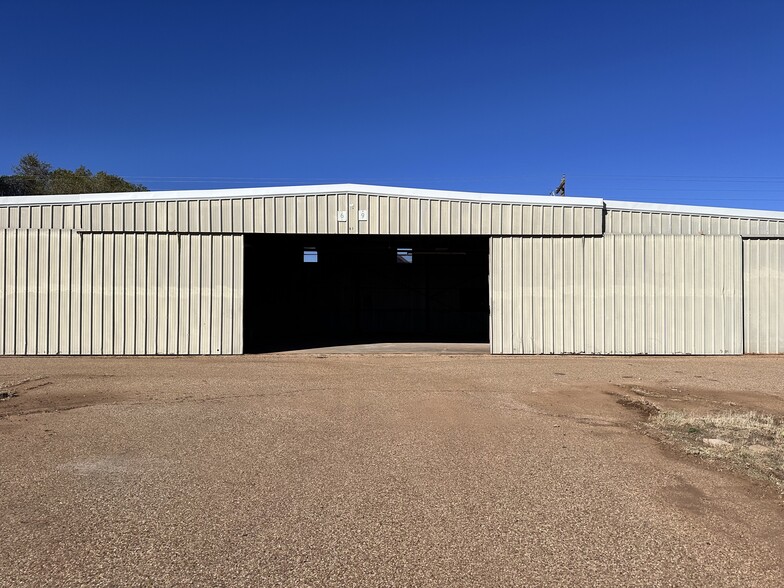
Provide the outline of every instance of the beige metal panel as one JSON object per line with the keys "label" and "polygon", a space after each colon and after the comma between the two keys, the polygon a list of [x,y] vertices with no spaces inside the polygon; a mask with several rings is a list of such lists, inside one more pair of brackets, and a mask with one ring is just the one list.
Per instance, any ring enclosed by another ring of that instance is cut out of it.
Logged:
{"label": "beige metal panel", "polygon": [[102,222],[102,208],[101,204],[91,204],[85,206],[87,213],[85,217],[86,225],[85,224],[86,230],[101,230]]}
{"label": "beige metal panel", "polygon": [[56,335],[56,328],[51,328],[49,323],[52,300],[57,300],[59,284],[56,280],[59,267],[50,265],[53,254],[59,256],[59,239],[50,241],[50,231],[38,231],[36,236],[38,241],[39,260],[38,269],[37,316],[36,349],[38,353],[49,353],[50,344]]}
{"label": "beige metal panel", "polygon": [[42,222],[44,214],[44,209],[51,207],[49,206],[34,206],[30,208],[30,216],[29,223],[31,227],[35,227],[39,228],[42,226]]}
{"label": "beige metal panel", "polygon": [[18,228],[18,221],[14,222],[14,217],[17,216],[18,218],[19,211],[19,207],[0,207],[0,227],[11,229]]}
{"label": "beige metal panel", "polygon": [[[189,306],[189,315],[188,322],[189,326],[188,343],[188,354],[199,354],[201,350],[200,332],[202,304],[201,303],[201,289],[199,285],[201,281],[202,266],[201,261],[201,240],[195,236],[191,235],[185,235],[182,240],[187,240],[187,245],[189,249],[189,258],[190,262],[188,278]],[[185,242],[181,245],[185,248]]]}
{"label": "beige metal panel", "polygon": [[317,197],[316,195],[307,195],[305,198],[306,224],[306,232],[310,234],[316,234],[320,232],[320,226],[321,220],[320,209],[325,207],[326,199]]}
{"label": "beige metal panel", "polygon": [[180,230],[186,230],[189,232],[199,232],[201,229],[199,221],[200,216],[199,211],[199,205],[198,201],[190,200],[192,201],[187,201],[187,220],[185,223],[186,227],[180,227]]}
{"label": "beige metal panel", "polygon": [[82,225],[75,220],[81,214],[80,205],[74,204],[4,205],[0,204],[0,230],[15,229],[64,229],[78,228]]}
{"label": "beige metal panel", "polygon": [[190,327],[190,296],[191,294],[189,286],[190,282],[190,256],[191,248],[189,235],[179,235],[178,253],[179,257],[177,265],[179,272],[176,279],[178,284],[177,295],[177,306],[176,310],[177,318],[176,345],[177,353],[184,354],[190,353],[189,339]]}
{"label": "beige metal panel", "polygon": [[142,230],[147,231],[154,231],[156,226],[157,212],[157,202],[145,202],[144,204],[143,221]]}
{"label": "beige metal panel", "polygon": [[239,354],[244,351],[244,320],[244,237],[237,236],[230,239],[232,251],[231,252],[232,274],[228,295],[232,297],[231,317],[232,331],[232,337],[231,346],[227,353]]}
{"label": "beige metal panel", "polygon": [[178,202],[168,201],[170,202],[165,202],[165,226],[164,231],[169,232],[176,232],[178,229],[179,214],[178,213]]}
{"label": "beige metal panel", "polygon": [[66,248],[70,248],[70,257],[66,264],[69,271],[63,273],[63,282],[68,288],[67,305],[61,306],[62,312],[67,314],[61,314],[59,318],[61,328],[68,331],[66,337],[61,337],[61,345],[60,349],[63,353],[76,354],[80,352],[80,345],[82,324],[80,286],[84,270],[83,255],[83,243],[81,235],[71,231],[62,231],[60,235],[61,240],[67,244]]}
{"label": "beige metal panel", "polygon": [[127,352],[144,353],[146,345],[146,334],[147,324],[146,320],[148,300],[146,294],[146,272],[147,240],[126,234],[126,253],[128,257],[126,264],[126,298],[124,302],[126,306],[126,321],[124,327],[128,341],[126,348]]}
{"label": "beige metal panel", "polygon": [[115,353],[127,354],[132,353],[136,346],[136,307],[135,300],[136,286],[135,282],[136,274],[136,248],[135,239],[131,234],[117,235],[115,246],[115,282],[119,287],[115,288],[114,297],[115,302],[114,327],[114,343]]}
{"label": "beige metal panel", "polygon": [[338,215],[345,213],[346,215],[346,219],[348,219],[348,210],[349,206],[347,194],[337,194],[337,203],[336,218],[338,218],[336,232],[339,234],[349,234],[349,226],[349,220],[341,221]]}
{"label": "beige metal panel", "polygon": [[[451,205],[449,202],[439,201],[436,203],[436,218],[434,218],[434,224],[432,228],[434,234],[453,234],[453,230],[451,224],[452,215],[451,214]],[[509,218],[511,219],[511,214]]]}
{"label": "beige metal panel", "polygon": [[178,279],[179,275],[180,239],[178,235],[170,235],[160,243],[159,252],[158,270],[159,276],[158,298],[159,310],[159,322],[157,343],[158,353],[167,354],[178,354],[178,318],[179,286]]}
{"label": "beige metal panel", "polygon": [[221,343],[222,307],[222,286],[221,282],[222,276],[223,240],[218,237],[211,237],[208,247],[211,258],[211,277],[209,291],[209,308],[210,320],[208,334],[209,332],[209,344],[207,353],[220,353]]}
{"label": "beige metal panel", "polygon": [[74,296],[79,301],[78,308],[79,322],[75,331],[78,336],[76,346],[71,351],[78,354],[91,354],[92,348],[93,309],[97,308],[98,300],[93,300],[95,289],[92,282],[96,279],[93,264],[93,248],[95,244],[94,240],[90,239],[86,241],[82,238],[81,243],[82,248],[80,262],[82,269],[76,288]]}
{"label": "beige metal panel", "polygon": [[24,309],[25,315],[24,322],[23,347],[26,353],[34,354],[38,352],[37,345],[37,323],[39,318],[37,304],[40,275],[38,269],[40,260],[39,253],[38,231],[28,231],[26,242],[26,282],[19,282],[19,289],[24,291]]}
{"label": "beige metal panel", "polygon": [[16,258],[16,265],[13,271],[15,282],[14,288],[15,298],[13,306],[14,311],[14,339],[12,343],[14,349],[19,353],[27,353],[27,347],[26,343],[27,337],[27,314],[26,310],[27,294],[30,284],[28,278],[28,239],[29,231],[24,231],[19,234],[21,238],[17,241]]}
{"label": "beige metal panel", "polygon": [[[115,225],[114,222],[114,213],[115,203],[104,203],[96,205],[98,209],[98,215],[97,222],[93,225],[99,228],[96,230],[112,230]],[[122,218],[117,219],[117,224],[121,226],[122,224]]]}
{"label": "beige metal panel", "polygon": [[[49,323],[52,316],[52,310],[56,311],[56,307],[52,308],[56,304],[59,293],[59,268],[60,244],[59,239],[50,240],[50,231],[36,231],[37,246],[39,259],[38,266],[38,289],[36,295],[36,341],[35,348],[37,353],[47,353],[56,336],[57,326]],[[56,260],[52,264],[54,256]]]}
{"label": "beige metal panel", "polygon": [[121,230],[121,227],[128,225],[133,226],[133,203],[123,202],[116,202],[112,204],[111,225],[101,228],[104,230]]}
{"label": "beige metal panel", "polygon": [[0,354],[46,353],[56,344],[59,333],[58,312],[61,290],[68,290],[60,285],[63,278],[58,266],[62,251],[59,240],[49,241],[48,231],[30,230],[9,230],[0,232],[0,332]]}
{"label": "beige metal panel", "polygon": [[383,234],[387,232],[385,225],[388,215],[384,215],[383,219],[380,210],[380,205],[381,199],[377,197],[375,198],[368,195],[366,198],[365,208],[367,211],[367,220],[362,225],[361,229],[364,234]]}
{"label": "beige metal panel", "polygon": [[200,308],[199,315],[200,319],[199,328],[199,354],[208,354],[211,347],[211,342],[210,338],[211,330],[212,312],[211,297],[212,275],[213,270],[212,265],[211,244],[208,239],[201,239],[198,246],[197,251],[200,267],[200,281],[190,286],[196,289],[201,293],[199,301]]}
{"label": "beige metal panel", "polygon": [[233,332],[235,324],[234,317],[236,293],[233,287],[235,276],[235,240],[218,237],[222,245],[222,251],[221,268],[222,272],[219,293],[221,297],[220,303],[221,307],[220,314],[221,319],[220,328],[220,352],[232,349],[235,341]]}
{"label": "beige metal panel", "polygon": [[242,353],[243,236],[239,235],[184,235],[109,233],[85,234],[64,230],[21,229],[0,231],[0,354],[125,354]]}
{"label": "beige metal panel", "polygon": [[[369,234],[369,196],[366,194],[357,194],[357,233],[362,234]],[[362,221],[360,217],[364,219]]]}
{"label": "beige metal panel", "polygon": [[15,240],[10,239],[14,234],[10,231],[1,231],[0,236],[0,273],[0,308],[0,353],[13,353],[6,350],[11,347],[8,337],[14,333],[13,312],[11,305],[15,292],[11,278],[16,270],[16,253],[13,247]]}
{"label": "beige metal panel", "polygon": [[327,232],[328,216],[328,199],[326,195],[308,195],[306,207],[308,214],[308,233],[317,234]]}
{"label": "beige metal panel", "polygon": [[280,211],[283,215],[280,220],[280,224],[284,229],[280,232],[289,233],[297,233],[297,196],[294,197],[280,198],[277,202]]}
{"label": "beige metal panel", "polygon": [[358,194],[350,193],[345,196],[345,205],[343,209],[347,212],[347,221],[341,224],[346,226],[346,232],[349,234],[357,234],[358,230],[358,213],[357,209],[358,203]]}
{"label": "beige metal panel", "polygon": [[743,241],[744,293],[744,331],[745,353],[784,353],[784,239],[749,239]]}
{"label": "beige metal panel", "polygon": [[678,236],[614,235],[601,238],[555,238],[491,237],[491,347],[493,353],[704,354],[742,353],[742,309],[741,242],[738,236]]}
{"label": "beige metal panel", "polygon": [[[106,354],[114,354],[113,326],[112,322],[114,307],[114,293],[116,286],[114,282],[114,243],[116,238],[115,234],[95,235],[100,240],[96,248],[100,248],[102,265],[101,278],[98,282],[101,289],[101,315],[97,318],[102,329],[93,331],[101,338],[95,346],[99,353]],[[93,283],[93,288],[97,284]]]}
{"label": "beige metal panel", "polygon": [[233,215],[235,226],[239,228],[238,232],[249,233],[254,231],[253,199],[248,198],[235,200],[233,211]]}
{"label": "beige metal panel", "polygon": [[21,206],[19,213],[19,228],[26,228],[31,226],[31,206]]}
{"label": "beige metal panel", "polygon": [[245,284],[245,276],[244,272],[245,262],[245,238],[241,235],[234,235],[228,238],[221,237],[231,244],[231,261],[232,265],[231,280],[228,292],[224,283],[224,291],[226,296],[231,298],[230,314],[232,325],[232,336],[231,347],[224,352],[226,353],[238,354],[244,351],[244,336],[243,332],[244,326],[243,316],[244,310],[243,302],[245,298],[244,292]]}
{"label": "beige metal panel", "polygon": [[[269,231],[267,232],[282,233],[287,233],[287,224],[286,203],[287,199],[283,197],[275,197],[271,199],[272,201],[272,219],[274,223],[274,227],[273,231]],[[219,226],[214,229],[219,231]]]}
{"label": "beige metal panel", "polygon": [[220,232],[225,232],[230,233],[234,232],[231,204],[231,200],[226,199],[222,200],[216,201],[216,223],[220,228]]}
{"label": "beige metal panel", "polygon": [[275,207],[275,198],[265,198],[263,201],[263,213],[264,223],[262,233],[275,233],[276,229],[275,220],[276,222]]}
{"label": "beige metal panel", "polygon": [[135,265],[135,258],[129,259],[126,255],[126,234],[116,234],[113,240],[113,266],[112,270],[113,278],[113,310],[111,319],[112,323],[112,353],[121,354],[129,353],[133,346],[133,341],[135,337],[135,331],[126,329],[125,321],[127,310],[126,298],[129,287],[133,284],[127,280],[127,270],[131,264]]}
{"label": "beige metal panel", "polygon": [[[156,325],[154,336],[154,353],[159,354],[166,354],[166,342],[168,319],[168,310],[167,297],[168,289],[169,243],[170,239],[167,237],[155,239],[156,243],[156,256],[149,261],[155,264],[154,272],[156,288],[155,287],[154,298],[156,317],[154,324]],[[154,295],[151,291],[149,295]]]}
{"label": "beige metal panel", "polygon": [[[9,229],[19,229],[19,216],[21,212],[22,208],[21,206],[11,206],[9,207],[3,207],[5,213],[7,213],[8,217],[5,221]],[[6,225],[2,225],[5,227]]]}
{"label": "beige metal panel", "polygon": [[51,288],[56,291],[56,296],[50,300],[49,318],[50,324],[48,349],[50,354],[59,349],[69,349],[68,333],[70,300],[69,299],[71,264],[71,239],[60,238],[60,234],[49,231],[49,238],[54,240],[50,262],[56,270],[50,273]]}
{"label": "beige metal panel", "polygon": [[177,354],[181,353],[179,345],[179,305],[181,284],[179,283],[180,267],[179,269],[180,253],[180,236],[173,235],[168,238],[169,251],[167,269],[168,269],[167,282],[167,314],[168,320],[166,326],[166,338],[165,353],[170,354]]}
{"label": "beige metal panel", "polygon": [[2,231],[2,245],[0,245],[0,260],[2,264],[2,290],[0,290],[0,320],[2,324],[0,347],[0,352],[7,354],[14,353],[14,342],[15,316],[13,304],[15,300],[16,243],[17,245],[16,231]]}
{"label": "beige metal panel", "polygon": [[643,211],[608,210],[605,219],[605,233],[610,234],[684,234],[762,236],[784,236],[784,220],[701,215]]}
{"label": "beige metal panel", "polygon": [[412,234],[410,218],[410,202],[408,197],[398,197],[391,203],[395,208],[396,221],[394,227],[391,227],[390,234]]}
{"label": "beige metal panel", "polygon": [[190,224],[191,213],[190,208],[191,204],[187,201],[178,201],[176,204],[176,220],[173,230],[180,232],[189,232],[192,230]]}
{"label": "beige metal panel", "polygon": [[220,225],[216,221],[216,214],[219,209],[219,204],[214,201],[198,201],[198,212],[199,216],[198,221],[200,233],[208,233],[221,230]]}
{"label": "beige metal panel", "polygon": [[82,330],[82,353],[93,354],[101,354],[103,350],[103,326],[104,290],[104,264],[103,260],[104,246],[104,235],[96,235],[95,239],[83,239],[82,243],[85,251],[83,263],[88,264],[91,269],[90,273],[85,273],[82,277],[82,289],[80,295],[86,299],[86,306],[83,306],[83,320],[87,320],[88,327]]}
{"label": "beige metal panel", "polygon": [[[600,206],[549,205],[502,202],[480,202],[360,193],[339,193],[202,200],[114,202],[56,206],[62,209],[55,212],[53,205],[0,206],[0,228],[75,228],[91,232],[135,232],[168,233],[175,232],[228,233],[256,232],[263,233],[400,234],[545,235],[597,235],[602,233],[603,214]],[[359,210],[367,211],[367,220],[359,220]],[[347,220],[338,221],[339,212],[346,212]],[[75,215],[83,220],[74,222]]]}
{"label": "beige metal panel", "polygon": [[40,214],[38,218],[38,226],[43,229],[51,229],[54,221],[54,210],[55,208],[53,204],[47,204],[39,207]]}

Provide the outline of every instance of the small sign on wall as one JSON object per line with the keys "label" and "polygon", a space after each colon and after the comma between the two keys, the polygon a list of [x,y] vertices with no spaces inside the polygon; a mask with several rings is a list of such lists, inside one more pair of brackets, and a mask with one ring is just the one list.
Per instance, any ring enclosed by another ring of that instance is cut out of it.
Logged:
{"label": "small sign on wall", "polygon": [[361,221],[367,221],[367,210],[363,210],[361,208],[358,212],[358,220]]}
{"label": "small sign on wall", "polygon": [[343,222],[347,221],[348,218],[347,211],[338,211],[338,220],[339,222]]}

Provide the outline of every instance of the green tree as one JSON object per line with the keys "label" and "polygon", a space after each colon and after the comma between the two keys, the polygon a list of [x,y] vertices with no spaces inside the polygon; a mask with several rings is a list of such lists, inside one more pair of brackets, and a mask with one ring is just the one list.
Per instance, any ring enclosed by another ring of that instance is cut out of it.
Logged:
{"label": "green tree", "polygon": [[18,164],[14,166],[12,175],[0,176],[0,196],[70,194],[122,192],[147,191],[146,187],[140,184],[133,184],[118,176],[101,171],[94,174],[84,166],[71,170],[60,168],[53,169],[51,164],[43,161],[35,154],[28,154],[21,157]]}

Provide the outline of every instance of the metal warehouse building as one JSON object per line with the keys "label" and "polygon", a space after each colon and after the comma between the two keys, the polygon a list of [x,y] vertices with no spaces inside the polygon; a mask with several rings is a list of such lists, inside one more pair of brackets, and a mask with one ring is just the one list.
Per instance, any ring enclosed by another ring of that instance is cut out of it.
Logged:
{"label": "metal warehouse building", "polygon": [[784,352],[784,213],[608,201],[601,199],[483,194],[355,185],[327,185],[274,188],[0,198],[0,354],[234,354],[347,342],[440,341],[489,342],[492,354],[727,354]]}

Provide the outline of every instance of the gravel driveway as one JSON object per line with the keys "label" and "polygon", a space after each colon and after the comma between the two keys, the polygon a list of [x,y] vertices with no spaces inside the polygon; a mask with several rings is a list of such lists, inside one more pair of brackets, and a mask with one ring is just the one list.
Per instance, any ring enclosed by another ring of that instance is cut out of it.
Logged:
{"label": "gravel driveway", "polygon": [[446,355],[281,355],[217,358],[12,358],[0,359],[0,382],[14,396],[0,403],[0,586],[515,586],[770,586],[784,585],[784,512],[781,499],[770,487],[666,447],[640,432],[638,413],[617,403],[616,396],[638,386],[666,392],[668,402],[686,407],[748,407],[784,415],[784,359],[776,357],[660,358],[448,356]]}

